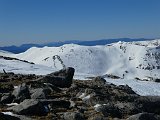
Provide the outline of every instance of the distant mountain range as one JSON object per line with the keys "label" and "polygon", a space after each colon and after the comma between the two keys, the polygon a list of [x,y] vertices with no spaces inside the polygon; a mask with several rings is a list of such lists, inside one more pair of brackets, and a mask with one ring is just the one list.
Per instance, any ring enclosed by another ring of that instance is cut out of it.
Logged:
{"label": "distant mountain range", "polygon": [[149,80],[153,78],[155,79],[160,78],[160,43],[160,39],[155,40],[132,42],[120,42],[112,43],[107,45],[89,46],[80,45],[74,44],[66,44],[59,47],[45,47],[41,48],[33,47],[24,52],[20,54],[7,54],[4,56],[8,56],[22,60],[25,60],[37,64],[49,67],[55,70],[52,71],[54,71],[68,67],[72,67],[76,69],[75,73],[78,74],[86,74],[91,76],[94,75],[107,75],[107,74],[119,76],[121,78],[132,79],[136,78],[141,79],[145,79]]}
{"label": "distant mountain range", "polygon": [[63,41],[59,42],[53,42],[42,44],[22,44],[21,46],[17,46],[11,45],[13,46],[8,46],[0,47],[0,50],[8,51],[14,53],[19,53],[23,52],[32,47],[42,47],[46,46],[51,47],[57,47],[61,46],[65,44],[72,44],[70,43],[81,45],[88,46],[103,45],[113,43],[120,41],[128,42],[135,41],[141,41],[152,40],[150,39],[140,38],[136,39],[124,38],[119,38],[117,39],[109,39],[95,40],[89,41],[73,40],[65,41],[61,42]]}

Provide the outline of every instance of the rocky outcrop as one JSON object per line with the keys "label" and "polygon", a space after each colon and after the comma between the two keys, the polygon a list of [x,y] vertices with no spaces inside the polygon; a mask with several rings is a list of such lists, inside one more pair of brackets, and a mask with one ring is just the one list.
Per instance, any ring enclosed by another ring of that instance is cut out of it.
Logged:
{"label": "rocky outcrop", "polygon": [[3,94],[3,96],[1,98],[0,103],[5,104],[11,103],[13,101],[14,97],[14,96],[9,93],[5,93],[7,94]]}
{"label": "rocky outcrop", "polygon": [[46,99],[47,98],[47,94],[48,95],[51,93],[51,89],[47,88],[37,88],[32,90],[31,98],[34,99]]}
{"label": "rocky outcrop", "polygon": [[12,92],[13,97],[14,96],[15,97],[14,102],[20,103],[21,102],[26,99],[30,99],[31,98],[30,95],[29,89],[27,85],[24,83],[20,85]]}
{"label": "rocky outcrop", "polygon": [[15,115],[15,114],[13,115],[9,115],[1,113],[0,114],[0,120],[35,120],[35,119],[25,116],[19,115]]}
{"label": "rocky outcrop", "polygon": [[70,87],[72,83],[73,76],[75,71],[74,68],[69,67],[65,69],[63,69],[61,70],[47,75],[38,79],[39,82],[45,83],[49,83],[55,86],[63,88],[68,87]]}
{"label": "rocky outcrop", "polygon": [[156,115],[152,113],[138,113],[140,114],[133,115],[126,119],[127,120],[160,120],[160,116]]}
{"label": "rocky outcrop", "polygon": [[156,96],[158,97],[154,96],[148,96],[144,97],[143,96],[139,97],[137,100],[136,98],[136,103],[139,104],[139,108],[142,109],[143,109],[144,112],[153,113],[160,114],[160,97]]}
{"label": "rocky outcrop", "polygon": [[63,119],[66,120],[85,120],[85,119],[82,113],[76,112],[67,112],[63,114]]}
{"label": "rocky outcrop", "polygon": [[33,99],[27,99],[25,100],[18,105],[8,108],[8,110],[12,110],[14,113],[22,115],[45,115],[47,112],[45,107],[40,101]]}
{"label": "rocky outcrop", "polygon": [[1,113],[0,114],[0,120],[22,120],[19,118],[14,116],[8,115]]}
{"label": "rocky outcrop", "polygon": [[[108,83],[103,78],[99,76],[90,80],[73,80],[74,68],[67,68],[56,72],[49,74],[45,76],[33,76],[35,79],[28,80],[28,75],[24,75],[20,78],[22,82],[13,90],[9,90],[8,92],[0,94],[0,112],[10,111],[17,115],[24,115],[20,117],[16,116],[16,119],[27,119],[26,116],[32,119],[41,120],[87,120],[148,120],[159,120],[160,110],[160,97],[148,96],[140,96],[135,93],[130,87],[126,85],[122,85],[118,86]],[[16,74],[10,74],[15,80],[14,76],[17,78]],[[5,82],[0,82],[1,84],[3,83],[7,84],[6,80]],[[12,103],[12,107],[7,104]],[[14,101],[17,104],[13,104]],[[18,84],[13,84],[14,86]]]}

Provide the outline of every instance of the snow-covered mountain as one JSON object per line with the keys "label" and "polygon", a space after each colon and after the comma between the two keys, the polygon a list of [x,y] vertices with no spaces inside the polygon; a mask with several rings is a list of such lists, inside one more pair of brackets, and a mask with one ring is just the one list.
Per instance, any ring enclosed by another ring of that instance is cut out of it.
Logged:
{"label": "snow-covered mountain", "polygon": [[[160,83],[157,83],[149,81],[139,81],[134,78],[147,79],[160,78],[160,40],[151,40],[153,41],[129,42],[121,42],[115,43],[99,46],[82,46],[74,44],[67,44],[60,47],[50,47],[38,48],[34,47],[30,49],[23,53],[17,54],[9,53],[4,51],[0,51],[0,70],[2,73],[4,68],[6,72],[11,72],[27,74],[42,74],[44,75],[60,69],[64,67],[71,66],[75,68],[76,72],[74,78],[83,79],[87,77],[91,77],[99,75],[104,75],[106,81],[118,85],[123,85],[128,84],[134,91],[140,95],[149,95],[160,96]],[[109,74],[115,75],[120,77],[120,79],[114,79],[108,78]],[[28,63],[32,61],[34,63]]]}
{"label": "snow-covered mountain", "polygon": [[139,38],[136,39],[135,37],[134,39],[128,38],[118,38],[116,39],[107,39],[95,40],[87,41],[89,40],[82,41],[84,40],[71,40],[65,41],[53,42],[41,44],[23,44],[20,46],[13,46],[15,45],[10,46],[6,46],[0,47],[0,50],[9,51],[13,53],[18,53],[16,54],[23,52],[32,47],[42,47],[46,46],[53,47],[57,47],[61,46],[65,44],[72,44],[70,43],[81,45],[88,46],[103,45],[113,43],[120,41],[130,42],[131,41],[142,41],[149,40],[151,39]]}
{"label": "snow-covered mountain", "polygon": [[14,57],[32,62],[49,67],[53,67],[51,69],[58,70],[62,68],[70,66],[75,68],[76,72],[77,73],[95,75],[103,75],[110,74],[118,76],[122,78],[124,77],[130,79],[137,78],[135,77],[142,79],[160,78],[160,40],[152,40],[152,41],[130,42],[121,42],[98,46],[84,46],[73,44],[68,44],[58,47],[47,47],[39,48],[33,47],[27,50],[26,52],[18,54],[13,54],[10,56]]}
{"label": "snow-covered mountain", "polygon": [[[1,55],[5,53],[5,52],[0,51],[0,72],[5,72],[2,70],[5,70],[7,72],[11,72],[25,74],[32,74],[43,75],[53,72],[53,69],[42,65],[37,65],[32,63],[26,62],[28,61],[19,60],[15,58],[9,57],[5,57]],[[4,54],[7,55],[12,55],[10,54],[6,53],[8,54]]]}

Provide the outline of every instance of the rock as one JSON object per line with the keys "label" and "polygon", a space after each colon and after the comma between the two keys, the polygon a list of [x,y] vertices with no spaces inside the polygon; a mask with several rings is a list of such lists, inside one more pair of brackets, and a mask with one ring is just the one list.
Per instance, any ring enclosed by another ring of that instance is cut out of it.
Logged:
{"label": "rock", "polygon": [[103,114],[98,113],[93,115],[92,115],[87,119],[90,120],[108,120],[108,118],[103,116]]}
{"label": "rock", "polygon": [[139,113],[140,111],[135,103],[129,102],[125,102],[127,103],[118,103],[113,106],[116,106],[118,108],[123,116],[127,115],[131,115]]}
{"label": "rock", "polygon": [[160,114],[160,97],[158,96],[148,96],[142,97],[143,96],[139,97],[135,102],[139,105],[139,108],[145,112],[151,113]]}
{"label": "rock", "polygon": [[106,117],[110,117],[108,116],[115,117],[121,118],[122,117],[119,109],[111,103],[107,103],[109,104],[101,105],[98,106],[94,109],[98,112],[100,112]]}
{"label": "rock", "polygon": [[49,106],[53,109],[58,108],[69,108],[71,103],[70,102],[70,101],[58,99],[40,99],[39,101],[45,105],[51,105]]}
{"label": "rock", "polygon": [[7,93],[13,90],[14,88],[15,87],[11,84],[5,83],[0,83],[0,93]]}
{"label": "rock", "polygon": [[94,92],[82,98],[83,103],[84,103],[88,106],[93,106],[97,104],[103,104],[108,103],[108,96],[103,96],[105,95],[98,93]]}
{"label": "rock", "polygon": [[85,120],[83,114],[78,112],[66,112],[63,114],[64,120]]}
{"label": "rock", "polygon": [[13,115],[16,117],[20,119],[21,120],[37,120],[23,115]]}
{"label": "rock", "polygon": [[92,79],[93,84],[100,87],[100,86],[104,86],[104,85],[106,82],[107,81],[103,78],[99,76]]}
{"label": "rock", "polygon": [[127,85],[120,85],[119,84],[118,89],[123,91],[129,94],[136,94],[132,89],[132,88]]}
{"label": "rock", "polygon": [[32,92],[31,99],[46,99],[46,96],[50,94],[51,92],[51,90],[46,88],[39,88],[32,90],[33,94]]}
{"label": "rock", "polygon": [[[135,93],[129,86],[122,85],[118,86],[108,83],[101,77],[97,77],[91,80],[72,80],[74,72],[74,69],[68,68],[43,76],[33,76],[23,75],[17,75],[15,74],[11,76],[7,74],[10,80],[13,76],[16,81],[19,76],[22,79],[17,82],[23,83],[24,81],[26,84],[19,85],[14,91],[10,90],[6,93],[0,93],[0,98],[2,104],[0,104],[1,111],[12,111],[16,117],[22,120],[31,120],[33,118],[40,119],[46,119],[44,120],[50,119],[54,120],[58,119],[71,120],[110,120],[108,119],[117,120],[127,119],[130,120],[143,120],[144,116],[150,119],[154,118],[160,120],[158,116],[153,114],[160,114],[160,97],[156,97],[140,96]],[[12,80],[7,82],[3,82],[1,83],[11,84]],[[13,103],[14,101],[21,104],[12,103],[11,104],[12,99],[14,99]],[[31,115],[32,117],[31,119],[27,117]],[[18,84],[16,83],[13,82],[14,86]],[[10,99],[13,95],[15,98]],[[38,78],[40,80],[34,80]],[[11,103],[6,105],[6,103]],[[141,112],[146,112],[145,114]]]}
{"label": "rock", "polygon": [[160,120],[160,116],[155,115],[151,113],[138,113],[140,114],[133,115],[126,119],[127,120]]}
{"label": "rock", "polygon": [[47,75],[38,79],[39,82],[44,83],[50,83],[58,87],[63,87],[61,88],[69,87],[71,86],[73,77],[75,70],[74,68],[68,67],[68,68],[60,70],[60,71],[53,73]]}
{"label": "rock", "polygon": [[39,101],[35,99],[27,99],[25,100],[18,105],[8,108],[8,110],[11,110],[15,113],[21,115],[45,115],[46,113],[46,109],[44,105]]}
{"label": "rock", "polygon": [[14,116],[8,115],[1,113],[0,114],[0,120],[22,120],[19,118]]}
{"label": "rock", "polygon": [[15,97],[14,102],[20,103],[21,102],[26,99],[30,99],[31,98],[30,95],[29,89],[27,85],[24,83],[20,85],[12,92],[13,97],[14,96]]}
{"label": "rock", "polygon": [[46,99],[46,97],[45,93],[44,93],[42,88],[36,88],[38,89],[34,89],[32,94],[31,95],[31,99]]}
{"label": "rock", "polygon": [[4,104],[8,104],[12,102],[14,97],[12,97],[14,96],[9,93],[4,94],[1,98],[0,103]]}
{"label": "rock", "polygon": [[61,89],[57,87],[56,86],[49,83],[44,83],[45,88],[49,89],[53,92],[61,92]]}

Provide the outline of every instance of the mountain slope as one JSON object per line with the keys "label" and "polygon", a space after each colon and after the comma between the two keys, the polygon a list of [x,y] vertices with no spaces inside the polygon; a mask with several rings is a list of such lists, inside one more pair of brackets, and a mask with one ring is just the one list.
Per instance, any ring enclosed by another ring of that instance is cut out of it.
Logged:
{"label": "mountain slope", "polygon": [[[15,58],[9,57],[0,56],[0,72],[5,72],[2,70],[5,70],[7,72],[11,72],[25,74],[32,74],[43,75],[53,72],[53,69],[42,65],[37,65],[32,63],[26,62],[28,61],[19,60]],[[1,50],[0,53],[1,55]]]}
{"label": "mountain slope", "polygon": [[75,68],[77,74],[79,73],[84,74],[99,75],[112,74],[120,77],[123,78],[123,77],[131,79],[137,77],[143,79],[150,79],[151,77],[156,78],[160,78],[159,71],[160,73],[160,50],[159,46],[160,40],[152,40],[154,41],[132,42],[122,42],[114,43],[106,45],[98,46],[83,46],[72,44],[68,44],[58,47],[47,47],[39,48],[33,47],[26,51],[26,52],[14,55],[13,56],[18,58],[32,62],[50,67],[51,67],[55,70],[58,70],[64,67],[66,67],[70,66]]}

